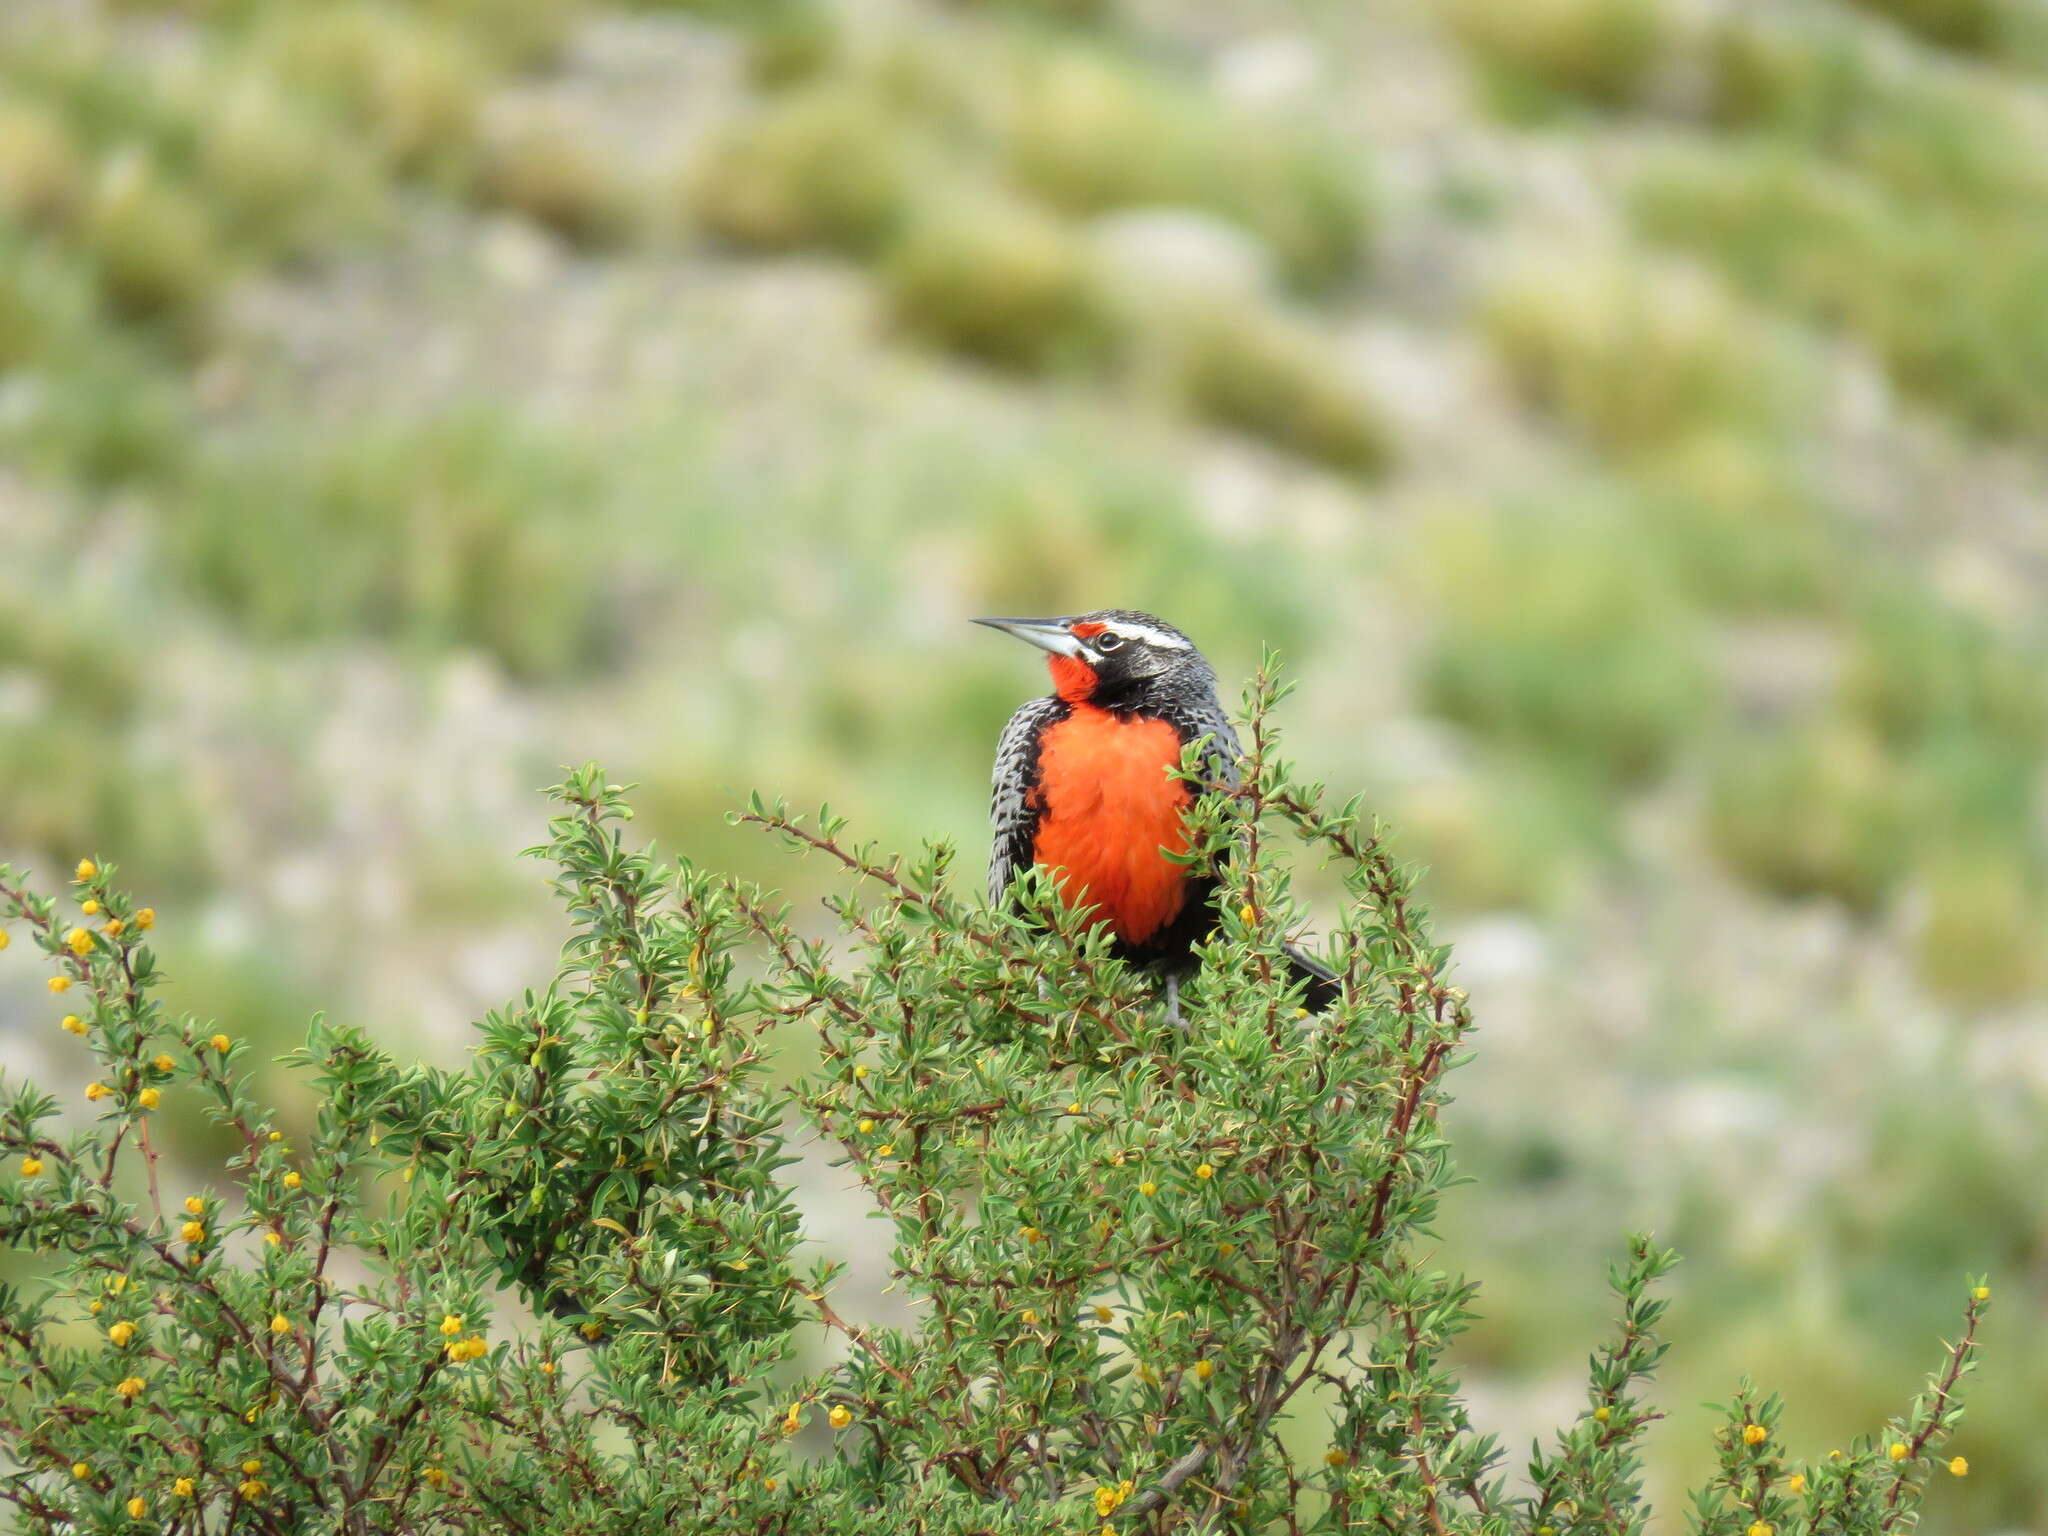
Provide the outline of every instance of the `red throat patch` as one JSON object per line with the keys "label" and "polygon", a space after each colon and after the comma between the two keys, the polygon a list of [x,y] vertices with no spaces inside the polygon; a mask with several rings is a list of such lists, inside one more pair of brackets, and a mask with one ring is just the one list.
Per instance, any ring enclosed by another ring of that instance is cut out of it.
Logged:
{"label": "red throat patch", "polygon": [[1057,696],[1071,704],[1083,702],[1091,696],[1097,683],[1096,673],[1086,662],[1078,658],[1054,654],[1048,656],[1048,666]]}
{"label": "red throat patch", "polygon": [[1070,714],[1047,729],[1040,744],[1037,802],[1041,811],[1033,851],[1036,864],[1057,870],[1062,891],[1070,905],[1091,907],[1121,940],[1139,945],[1154,937],[1178,916],[1186,899],[1187,870],[1166,856],[1185,852],[1188,841],[1183,815],[1191,797],[1188,786],[1172,775],[1183,751],[1178,731],[1166,721],[1113,715],[1078,700]]}

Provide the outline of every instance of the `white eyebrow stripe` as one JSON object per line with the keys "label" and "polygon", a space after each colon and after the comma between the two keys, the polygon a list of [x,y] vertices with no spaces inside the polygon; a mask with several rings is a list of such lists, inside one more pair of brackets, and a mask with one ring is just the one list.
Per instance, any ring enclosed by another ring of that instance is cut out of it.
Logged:
{"label": "white eyebrow stripe", "polygon": [[1160,648],[1173,649],[1189,649],[1191,644],[1186,639],[1160,631],[1149,626],[1125,622],[1113,622],[1105,625],[1106,629],[1128,640],[1140,641]]}

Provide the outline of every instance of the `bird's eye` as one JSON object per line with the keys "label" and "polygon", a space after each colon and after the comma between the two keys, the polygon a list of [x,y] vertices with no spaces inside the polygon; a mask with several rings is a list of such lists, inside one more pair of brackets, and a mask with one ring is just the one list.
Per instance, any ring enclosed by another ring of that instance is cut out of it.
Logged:
{"label": "bird's eye", "polygon": [[1113,632],[1104,632],[1095,639],[1094,645],[1099,652],[1106,653],[1118,650],[1125,644],[1125,638]]}

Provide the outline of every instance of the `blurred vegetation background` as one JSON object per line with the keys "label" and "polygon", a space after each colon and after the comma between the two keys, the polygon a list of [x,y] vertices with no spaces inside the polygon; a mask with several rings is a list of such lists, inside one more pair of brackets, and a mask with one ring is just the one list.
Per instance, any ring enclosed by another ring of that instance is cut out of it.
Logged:
{"label": "blurred vegetation background", "polygon": [[[1370,791],[1455,939],[1484,1030],[1453,1121],[1472,1186],[1451,1200],[1441,1258],[1482,1278],[1485,1321],[1464,1352],[1482,1414],[1512,1438],[1571,1409],[1621,1231],[1645,1224],[1686,1253],[1657,1456],[1663,1495],[1708,1463],[1698,1404],[1748,1370],[1789,1390],[1804,1452],[1876,1423],[1924,1368],[1969,1269],[1990,1269],[2002,1300],[1961,1444],[1973,1474],[1936,1490],[1931,1525],[1955,1533],[2048,1531],[2048,1032],[2048,11],[2022,0],[12,0],[0,9],[0,854],[53,873],[87,852],[115,859],[154,905],[181,1001],[282,1048],[319,1007],[443,1061],[461,1058],[468,1019],[543,973],[562,931],[520,849],[560,762],[602,757],[663,844],[815,897],[826,875],[721,822],[747,787],[832,805],[888,844],[955,839],[977,877],[994,734],[1041,678],[1032,656],[963,622],[973,614],[1141,606],[1189,628],[1229,681],[1276,643],[1294,666],[1291,748],[1313,775]],[[20,947],[0,968],[0,1062],[60,1088],[83,1067]],[[808,1170],[824,1243],[871,1242],[823,1164]]]}

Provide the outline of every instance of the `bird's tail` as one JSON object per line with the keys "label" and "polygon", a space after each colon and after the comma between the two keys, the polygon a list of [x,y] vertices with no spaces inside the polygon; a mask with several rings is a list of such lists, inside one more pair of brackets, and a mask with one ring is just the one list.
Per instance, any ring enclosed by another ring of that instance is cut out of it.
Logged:
{"label": "bird's tail", "polygon": [[1291,981],[1305,985],[1304,1004],[1312,1014],[1322,1012],[1338,1000],[1341,994],[1341,983],[1337,974],[1322,962],[1292,944],[1286,946]]}

